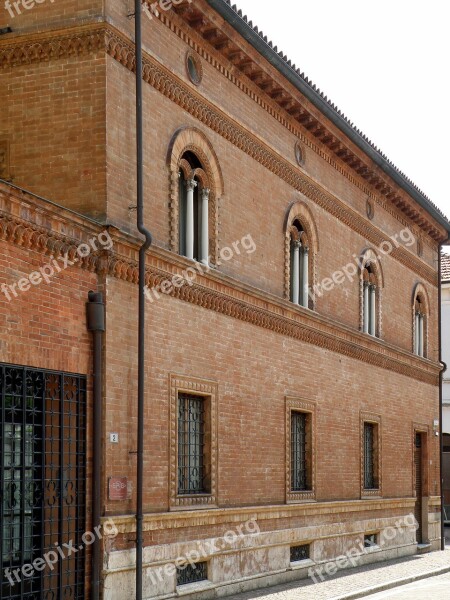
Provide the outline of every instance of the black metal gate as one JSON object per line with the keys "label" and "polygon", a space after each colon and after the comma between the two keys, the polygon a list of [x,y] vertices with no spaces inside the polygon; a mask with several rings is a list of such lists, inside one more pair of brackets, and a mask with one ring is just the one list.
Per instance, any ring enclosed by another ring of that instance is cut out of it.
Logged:
{"label": "black metal gate", "polygon": [[85,558],[84,544],[86,495],[86,380],[83,376],[0,364],[1,428],[0,448],[1,456],[0,548],[2,560],[2,576],[0,600],[84,600]]}

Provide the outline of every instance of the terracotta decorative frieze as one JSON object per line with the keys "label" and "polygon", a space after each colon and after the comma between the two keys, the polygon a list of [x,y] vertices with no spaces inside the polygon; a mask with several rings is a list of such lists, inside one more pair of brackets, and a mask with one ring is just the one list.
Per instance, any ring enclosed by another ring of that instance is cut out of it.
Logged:
{"label": "terracotta decorative frieze", "polygon": [[49,32],[27,36],[23,36],[11,39],[7,39],[4,43],[0,43],[0,67],[7,68],[20,65],[59,59],[72,55],[77,56],[94,52],[104,49],[105,45],[105,28],[96,24],[95,28],[91,25],[79,27],[62,32]]}
{"label": "terracotta decorative frieze", "polygon": [[[289,302],[266,297],[260,298],[253,288],[244,286],[246,291],[237,294],[232,282],[223,279],[220,273],[213,270],[197,279],[202,281],[179,287],[172,286],[171,295],[181,300],[264,328],[338,353],[434,385],[438,385],[440,367],[373,339],[339,325],[332,320],[311,311],[294,311]],[[58,256],[69,252],[69,257],[74,255],[79,244],[86,240],[90,234],[102,232],[102,227],[87,222],[84,227],[77,223],[71,226],[78,239],[69,238],[62,233],[57,233],[5,213],[2,209],[2,195],[0,189],[0,239],[48,255]],[[136,239],[133,244],[118,231],[111,228],[110,233],[114,243],[112,250],[92,254],[76,263],[77,267],[99,272],[134,284],[138,283],[138,269],[137,262],[139,243]],[[146,279],[146,284],[151,288],[171,279],[175,273],[181,274],[184,268],[193,264],[156,248],[149,252]],[[73,213],[67,211],[69,223]],[[55,226],[63,220],[61,215]],[[36,217],[41,213],[36,211]]]}
{"label": "terracotta decorative frieze", "polygon": [[[288,301],[264,294],[240,282],[238,293],[234,281],[224,277],[219,271],[212,270],[207,274],[200,275],[192,285],[172,286],[171,295],[181,300],[258,326],[289,337],[395,372],[432,385],[438,385],[440,366],[348,328],[312,311],[296,311]],[[60,207],[57,212],[53,206],[33,196],[6,185],[0,185],[0,238],[16,245],[47,255],[74,255],[79,244],[102,231],[104,227]],[[76,263],[76,267],[84,268],[132,283],[137,285],[139,240],[110,227],[109,232],[113,241],[113,249],[94,253]],[[192,267],[192,262],[159,248],[153,248],[148,255],[146,284],[151,288],[171,279],[175,273],[179,275],[188,267]],[[46,222],[46,227],[37,223]],[[27,215],[26,219],[18,215]]]}
{"label": "terracotta decorative frieze", "polygon": [[4,240],[10,243],[39,253],[49,257],[51,260],[66,257],[71,266],[75,265],[92,272],[101,270],[102,266],[106,264],[100,258],[102,253],[97,250],[89,250],[89,255],[85,256],[80,256],[77,251],[81,244],[86,244],[90,240],[86,237],[77,240],[69,238],[61,234],[53,233],[42,227],[30,225],[29,223],[11,218],[4,215],[0,210],[0,240]]}

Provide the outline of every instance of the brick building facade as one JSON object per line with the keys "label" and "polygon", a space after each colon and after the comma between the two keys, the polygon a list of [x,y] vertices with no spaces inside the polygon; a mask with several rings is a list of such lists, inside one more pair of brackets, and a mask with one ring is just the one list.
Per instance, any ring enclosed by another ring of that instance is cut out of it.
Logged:
{"label": "brick building facade", "polygon": [[[364,562],[416,553],[418,542],[440,547],[439,437],[435,435],[439,413],[438,289],[437,254],[450,225],[436,207],[347,121],[284,56],[224,0],[194,0],[149,13],[144,20],[144,134],[145,220],[155,239],[147,257],[147,326],[145,443],[144,598],[173,597],[179,592],[211,598],[305,576],[309,567],[358,548]],[[135,120],[133,24],[131,2],[68,0],[42,3],[11,17],[5,10],[0,17],[0,26],[13,29],[0,36],[1,89],[0,140],[0,284],[2,399],[3,478],[10,497],[1,510],[3,569],[31,560],[35,540],[42,552],[90,527],[92,456],[92,349],[84,312],[89,289],[103,292],[106,308],[103,361],[102,515],[114,519],[119,535],[102,537],[102,595],[109,600],[131,597],[134,581],[137,389],[137,264],[140,239],[135,230]],[[44,598],[89,598],[89,546],[86,551],[13,586],[2,582],[2,600],[45,591]],[[39,441],[17,446],[17,462],[13,442],[26,432]],[[125,496],[113,500],[111,482],[127,487]],[[407,518],[413,512],[421,526],[416,533]],[[197,551],[197,569],[183,567]],[[382,538],[386,528],[396,528],[393,539]],[[41,467],[30,470],[27,451]]]}

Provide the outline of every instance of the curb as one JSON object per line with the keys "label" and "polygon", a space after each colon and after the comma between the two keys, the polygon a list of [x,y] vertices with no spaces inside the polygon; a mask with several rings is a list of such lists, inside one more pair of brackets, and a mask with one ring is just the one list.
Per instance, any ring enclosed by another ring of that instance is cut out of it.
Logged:
{"label": "curb", "polygon": [[440,575],[450,572],[450,566],[443,567],[431,571],[420,573],[416,575],[390,581],[383,584],[376,585],[353,592],[352,593],[333,597],[328,600],[354,600],[368,596],[377,593],[398,587],[406,585],[410,583]]}

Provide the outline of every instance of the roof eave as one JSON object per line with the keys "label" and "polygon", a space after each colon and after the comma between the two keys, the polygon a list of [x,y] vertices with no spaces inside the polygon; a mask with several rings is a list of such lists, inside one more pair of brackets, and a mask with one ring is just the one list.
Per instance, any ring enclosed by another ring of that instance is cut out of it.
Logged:
{"label": "roof eave", "polygon": [[244,39],[272,65],[293,85],[326,117],[337,127],[398,185],[406,192],[440,225],[444,228],[450,238],[450,223],[428,199],[423,195],[385,159],[360,135],[346,121],[323,97],[303,80],[255,31],[223,0],[206,0],[208,4],[230,24]]}

